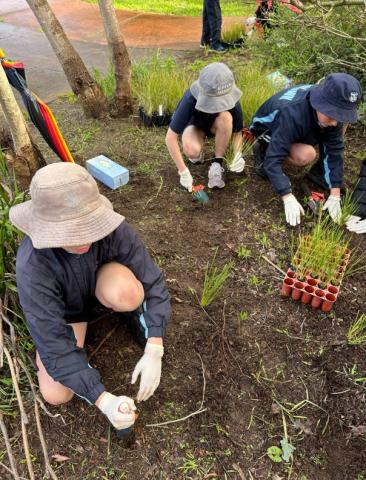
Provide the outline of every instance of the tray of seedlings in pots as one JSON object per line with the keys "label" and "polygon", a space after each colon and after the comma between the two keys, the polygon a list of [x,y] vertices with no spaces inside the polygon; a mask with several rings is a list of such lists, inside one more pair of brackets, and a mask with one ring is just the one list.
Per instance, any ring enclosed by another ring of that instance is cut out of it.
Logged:
{"label": "tray of seedlings in pots", "polygon": [[281,296],[289,297],[304,304],[308,304],[315,309],[319,308],[324,312],[330,311],[339,294],[341,284],[350,258],[351,252],[348,246],[349,239],[347,239],[341,227],[320,216],[312,232],[306,235],[299,234],[296,251],[292,257],[292,267],[288,269],[281,288]]}

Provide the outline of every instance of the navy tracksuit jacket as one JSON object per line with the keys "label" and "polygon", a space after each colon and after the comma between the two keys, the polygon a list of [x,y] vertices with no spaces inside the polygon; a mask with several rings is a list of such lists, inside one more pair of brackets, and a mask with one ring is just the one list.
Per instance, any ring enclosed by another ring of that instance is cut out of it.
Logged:
{"label": "navy tracksuit jacket", "polygon": [[82,255],[71,254],[61,248],[34,249],[30,237],[24,238],[17,252],[16,273],[19,297],[28,327],[46,370],[53,379],[68,387],[78,395],[91,403],[95,403],[100,394],[105,390],[98,371],[89,366],[85,349],[77,347],[75,336],[69,323],[90,319],[90,305],[94,305],[97,270],[104,264],[113,261],[128,267],[142,283],[145,293],[144,312],[139,319],[145,329],[146,337],[163,337],[170,314],[170,299],[162,273],[150,256],[139,237],[127,221],[123,221],[115,231],[99,241],[93,243],[89,251]]}
{"label": "navy tracksuit jacket", "polygon": [[329,188],[340,188],[343,183],[343,153],[344,149],[342,129],[344,124],[340,123],[335,127],[321,128],[318,123],[316,112],[311,106],[309,97],[313,85],[298,85],[284,90],[272,96],[258,109],[253,118],[249,130],[258,137],[262,135],[270,137],[269,144],[266,153],[263,167],[276,192],[282,196],[291,192],[291,184],[289,179],[282,170],[282,163],[288,155],[293,143],[302,143],[314,146],[319,145],[319,160],[323,162],[324,178]]}

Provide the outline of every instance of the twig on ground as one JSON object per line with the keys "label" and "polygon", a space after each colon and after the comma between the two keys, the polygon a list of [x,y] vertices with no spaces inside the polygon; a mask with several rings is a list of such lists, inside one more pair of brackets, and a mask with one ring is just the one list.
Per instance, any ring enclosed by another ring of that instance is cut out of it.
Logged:
{"label": "twig on ground", "polygon": [[34,404],[36,424],[44,458],[45,465],[46,469],[46,472],[50,475],[53,480],[59,480],[55,473],[49,461],[47,447],[44,437],[39,414],[38,402],[43,403],[39,398],[35,389],[35,386],[33,382],[30,374],[28,370],[25,366],[21,359],[17,358],[18,362],[22,368],[26,375],[34,398]]}
{"label": "twig on ground", "polygon": [[15,390],[21,416],[21,423],[23,442],[24,452],[26,459],[27,466],[29,475],[31,480],[35,480],[35,477],[30,454],[29,447],[26,425],[29,421],[25,411],[24,406],[15,372],[13,361],[7,348],[4,345],[4,352],[8,362],[8,365],[10,370],[14,388]]}
{"label": "twig on ground", "polygon": [[[9,439],[6,426],[3,417],[3,415],[4,414],[0,413],[0,426],[2,434],[4,439],[7,452],[11,468],[12,469],[8,469],[13,476],[15,480],[19,480],[19,475],[17,471],[15,462],[14,457],[12,453],[11,445]],[[6,466],[2,464],[3,468],[7,468]]]}
{"label": "twig on ground", "polygon": [[163,186],[163,179],[161,175],[160,178],[160,184],[157,193],[150,198],[146,203],[144,207],[145,210],[146,208],[151,201],[155,198],[157,198],[161,191]]}
{"label": "twig on ground", "polygon": [[261,259],[262,258],[267,262],[273,267],[281,273],[286,276],[286,272],[279,267],[270,260],[264,255],[261,255]]}
{"label": "twig on ground", "polygon": [[109,331],[96,348],[92,351],[88,357],[88,361],[97,353],[106,341],[110,338],[120,325],[121,324],[117,324],[113,329]]}
{"label": "twig on ground", "polygon": [[[12,474],[13,473],[5,464],[0,461],[0,466],[4,468],[7,471]],[[27,479],[23,477],[19,477],[20,476],[16,477],[13,477],[20,480],[27,480]]]}
{"label": "twig on ground", "polygon": [[184,417],[173,420],[171,420],[164,422],[153,424],[147,424],[146,427],[158,427],[180,422],[184,421],[191,417],[199,414],[202,413],[207,410],[207,408],[203,408],[203,406],[205,399],[206,382],[205,375],[205,371],[203,361],[201,356],[198,352],[198,355],[200,359],[202,368],[203,386],[202,393],[202,397],[199,409],[191,413]]}

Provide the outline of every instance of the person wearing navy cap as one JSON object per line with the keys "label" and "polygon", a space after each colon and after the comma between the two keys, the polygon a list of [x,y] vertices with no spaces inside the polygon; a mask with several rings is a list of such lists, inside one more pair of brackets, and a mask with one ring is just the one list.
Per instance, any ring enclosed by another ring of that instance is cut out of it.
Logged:
{"label": "person wearing navy cap", "polygon": [[343,160],[344,153],[343,132],[344,124],[357,122],[357,106],[362,98],[361,86],[357,79],[347,73],[334,73],[327,76],[321,84],[305,84],[294,86],[279,92],[268,99],[255,113],[250,125],[250,130],[258,139],[253,149],[256,172],[263,177],[269,179],[277,193],[282,197],[287,222],[292,226],[298,225],[304,210],[293,194],[290,181],[283,171],[283,165],[288,164],[302,168],[316,161],[316,151],[314,147],[319,146],[319,162],[324,180],[330,194],[323,207],[334,221],[338,220],[341,212],[340,193],[343,182]]}

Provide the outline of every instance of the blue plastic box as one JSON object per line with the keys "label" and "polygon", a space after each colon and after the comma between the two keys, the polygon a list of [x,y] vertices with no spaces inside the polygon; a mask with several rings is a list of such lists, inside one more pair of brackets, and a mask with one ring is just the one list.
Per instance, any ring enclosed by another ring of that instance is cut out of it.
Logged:
{"label": "blue plastic box", "polygon": [[93,177],[101,182],[110,188],[114,190],[121,186],[127,184],[129,180],[129,173],[128,169],[122,166],[111,160],[107,157],[103,155],[98,156],[93,158],[86,161],[86,167],[88,171]]}

